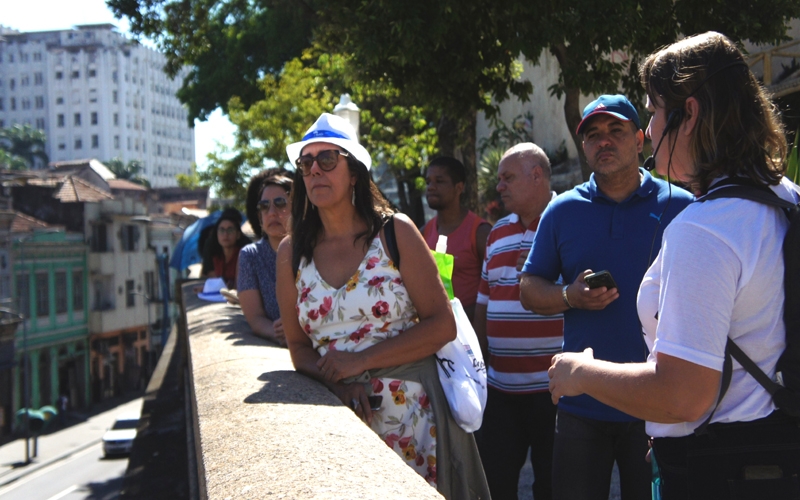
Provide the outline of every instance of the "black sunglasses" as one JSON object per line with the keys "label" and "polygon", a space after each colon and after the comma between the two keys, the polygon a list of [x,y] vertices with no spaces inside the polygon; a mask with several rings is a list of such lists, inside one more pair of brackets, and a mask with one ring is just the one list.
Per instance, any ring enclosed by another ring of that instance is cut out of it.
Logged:
{"label": "black sunglasses", "polygon": [[271,205],[274,206],[277,211],[284,211],[288,205],[288,200],[284,197],[278,197],[271,200],[267,199],[259,201],[257,205],[259,211],[263,213],[268,213]]}
{"label": "black sunglasses", "polygon": [[317,156],[307,155],[300,156],[295,162],[297,167],[301,169],[302,175],[306,176],[310,175],[314,161],[316,161],[321,169],[326,172],[334,169],[338,163],[339,156],[349,157],[351,155],[345,151],[333,150],[325,150],[320,152]]}

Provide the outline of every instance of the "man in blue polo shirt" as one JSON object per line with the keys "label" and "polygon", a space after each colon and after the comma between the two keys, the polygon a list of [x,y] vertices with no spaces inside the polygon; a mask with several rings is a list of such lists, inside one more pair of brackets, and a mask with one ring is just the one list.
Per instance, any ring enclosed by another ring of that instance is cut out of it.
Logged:
{"label": "man in blue polo shirt", "polygon": [[[637,112],[628,99],[620,95],[603,95],[586,107],[576,133],[583,136],[584,151],[592,173],[590,180],[557,197],[544,212],[528,258],[522,270],[521,301],[526,308],[545,315],[564,313],[564,352],[580,352],[592,347],[595,358],[616,362],[645,362],[647,353],[635,304],[641,280],[659,250],[664,227],[694,199],[687,191],[652,177],[638,165],[644,139]],[[576,397],[562,397],[558,404],[553,464],[553,499],[608,499],[612,467],[616,460],[620,473],[622,500],[650,498],[650,466],[645,461],[648,445],[643,422],[584,395]],[[610,271],[618,288],[588,288],[584,276],[602,270]],[[554,284],[563,275],[563,284]]]}

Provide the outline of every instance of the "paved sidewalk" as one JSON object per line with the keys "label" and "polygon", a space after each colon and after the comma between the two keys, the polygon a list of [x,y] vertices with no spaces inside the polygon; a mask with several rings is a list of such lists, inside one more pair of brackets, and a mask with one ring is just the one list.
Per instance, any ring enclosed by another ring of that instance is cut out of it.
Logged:
{"label": "paved sidewalk", "polygon": [[[134,400],[117,398],[99,406],[94,412],[81,414],[77,412],[70,413],[67,427],[43,435],[38,438],[38,454],[29,465],[24,465],[25,451],[24,439],[17,439],[0,446],[0,488],[48,465],[68,457],[99,442],[105,432],[112,424],[116,416],[121,413],[141,413],[142,398],[138,397]],[[33,439],[31,439],[31,451],[33,448]]]}

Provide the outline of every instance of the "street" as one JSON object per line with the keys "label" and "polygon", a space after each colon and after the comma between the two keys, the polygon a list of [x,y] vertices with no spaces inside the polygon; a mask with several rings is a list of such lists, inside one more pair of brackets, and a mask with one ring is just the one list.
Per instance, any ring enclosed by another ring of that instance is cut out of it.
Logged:
{"label": "street", "polygon": [[128,461],[127,457],[103,459],[102,444],[98,443],[61,461],[54,463],[18,480],[0,490],[0,497],[4,500],[72,500],[85,499],[108,500],[118,498]]}
{"label": "street", "polygon": [[103,459],[101,438],[119,414],[140,413],[142,405],[142,397],[124,402],[117,402],[115,407],[107,406],[87,415],[75,413],[71,420],[76,422],[62,429],[39,437],[39,455],[30,465],[22,466],[19,461],[25,454],[22,440],[15,440],[0,447],[0,498],[34,500],[87,499],[99,500],[117,498],[122,485],[122,479],[128,466],[128,457]]}

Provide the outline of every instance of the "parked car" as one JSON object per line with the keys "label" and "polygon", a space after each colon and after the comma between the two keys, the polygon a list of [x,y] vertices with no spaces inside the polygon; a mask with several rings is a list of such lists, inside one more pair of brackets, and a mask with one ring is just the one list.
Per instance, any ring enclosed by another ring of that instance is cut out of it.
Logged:
{"label": "parked car", "polygon": [[113,425],[102,437],[104,456],[123,454],[130,454],[136,435],[140,417],[138,414],[129,414],[127,415],[121,415],[117,417]]}

